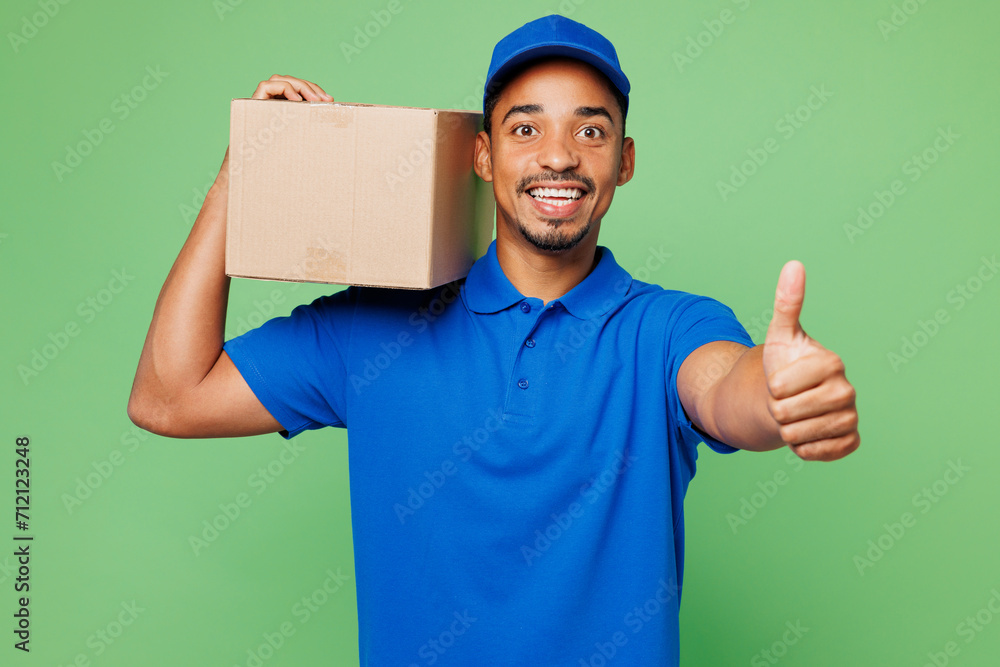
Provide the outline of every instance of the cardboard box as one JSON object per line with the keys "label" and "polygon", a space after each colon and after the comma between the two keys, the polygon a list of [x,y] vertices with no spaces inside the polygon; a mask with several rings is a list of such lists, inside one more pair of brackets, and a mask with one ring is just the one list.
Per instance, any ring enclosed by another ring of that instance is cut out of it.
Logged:
{"label": "cardboard box", "polygon": [[431,288],[465,276],[474,261],[488,250],[493,234],[495,204],[491,184],[483,182],[473,171],[474,139],[482,124],[481,112],[329,102],[235,99],[231,100],[230,171],[226,256],[226,272],[229,276],[271,280],[362,285],[416,289]]}

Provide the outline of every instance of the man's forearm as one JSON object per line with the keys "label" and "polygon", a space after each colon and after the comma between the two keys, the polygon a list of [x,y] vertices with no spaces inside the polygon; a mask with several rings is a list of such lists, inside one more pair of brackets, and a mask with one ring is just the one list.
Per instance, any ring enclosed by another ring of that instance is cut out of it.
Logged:
{"label": "man's forearm", "polygon": [[739,448],[757,451],[774,450],[786,444],[802,459],[830,461],[842,458],[857,449],[860,444],[855,390],[846,378],[843,360],[806,334],[798,321],[804,299],[805,275],[801,263],[793,260],[785,264],[779,277],[775,295],[775,306],[764,344],[749,348],[736,342],[718,341],[705,344],[690,353],[678,371],[677,385],[684,408],[694,424],[706,434]]}
{"label": "man's forearm", "polygon": [[149,407],[167,400],[197,385],[209,372],[218,358],[222,348],[230,279],[225,274],[225,247],[228,189],[228,149],[220,173],[210,190],[188,237],[166,279],[157,300],[139,362],[129,406],[130,412],[139,407]]}
{"label": "man's forearm", "polygon": [[763,344],[748,349],[736,360],[728,373],[718,381],[711,393],[709,414],[714,415],[714,424],[705,426],[711,429],[716,437],[734,447],[756,451],[766,451],[779,448],[785,444],[780,437],[777,423],[768,409],[768,390],[762,362]]}

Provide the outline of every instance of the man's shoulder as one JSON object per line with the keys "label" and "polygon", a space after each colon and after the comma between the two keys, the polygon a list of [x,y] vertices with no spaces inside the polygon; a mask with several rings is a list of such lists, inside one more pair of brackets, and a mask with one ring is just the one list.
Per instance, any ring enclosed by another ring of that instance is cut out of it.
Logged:
{"label": "man's shoulder", "polygon": [[428,305],[436,300],[444,301],[450,303],[456,300],[465,281],[464,277],[433,288],[417,289],[394,288],[362,285],[351,285],[341,290],[317,298],[307,306],[316,309],[341,309],[348,307],[361,311],[413,309]]}
{"label": "man's shoulder", "polygon": [[354,291],[354,298],[359,309],[397,311],[413,311],[429,307],[437,302],[449,304],[458,300],[465,281],[464,277],[435,287],[424,289],[403,289],[367,286],[353,286],[347,289]]}
{"label": "man's shoulder", "polygon": [[675,289],[668,289],[656,284],[633,280],[632,285],[619,310],[620,314],[628,321],[636,322],[637,328],[657,337],[675,338],[681,336],[719,336],[736,336],[743,340],[744,330],[732,309],[718,299],[691,292]]}
{"label": "man's shoulder", "polygon": [[716,299],[691,292],[676,289],[666,288],[654,283],[648,283],[633,278],[628,291],[623,300],[623,308],[627,310],[642,311],[664,315],[679,314],[690,308],[705,304],[713,304],[724,305]]}
{"label": "man's shoulder", "polygon": [[329,329],[342,332],[363,330],[373,334],[382,327],[397,328],[431,314],[436,318],[461,300],[461,294],[465,279],[463,278],[433,288],[416,290],[354,285],[334,293],[316,298],[310,303],[298,307],[305,311],[299,315],[308,315],[324,323]]}

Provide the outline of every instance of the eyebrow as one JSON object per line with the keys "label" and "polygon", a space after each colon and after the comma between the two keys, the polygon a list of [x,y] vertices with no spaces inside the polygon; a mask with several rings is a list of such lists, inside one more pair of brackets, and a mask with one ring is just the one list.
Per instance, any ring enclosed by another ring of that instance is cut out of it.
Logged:
{"label": "eyebrow", "polygon": [[[603,116],[614,127],[614,123],[611,115],[605,107],[580,106],[574,112],[575,117],[584,117]],[[505,115],[501,123],[504,124],[513,115],[521,113],[530,115],[533,114],[538,114],[544,111],[544,106],[537,104],[527,104],[512,106]]]}

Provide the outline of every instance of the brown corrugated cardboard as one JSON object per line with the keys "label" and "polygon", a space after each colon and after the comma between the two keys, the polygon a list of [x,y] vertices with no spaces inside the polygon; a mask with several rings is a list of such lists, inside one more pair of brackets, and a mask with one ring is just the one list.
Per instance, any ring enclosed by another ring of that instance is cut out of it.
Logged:
{"label": "brown corrugated cardboard", "polygon": [[492,238],[495,206],[491,184],[485,183],[472,171],[475,140],[483,116],[478,112],[378,105],[278,100],[233,99],[231,104],[230,171],[226,254],[226,275],[259,279],[425,289],[464,277],[475,260],[485,253]]}

